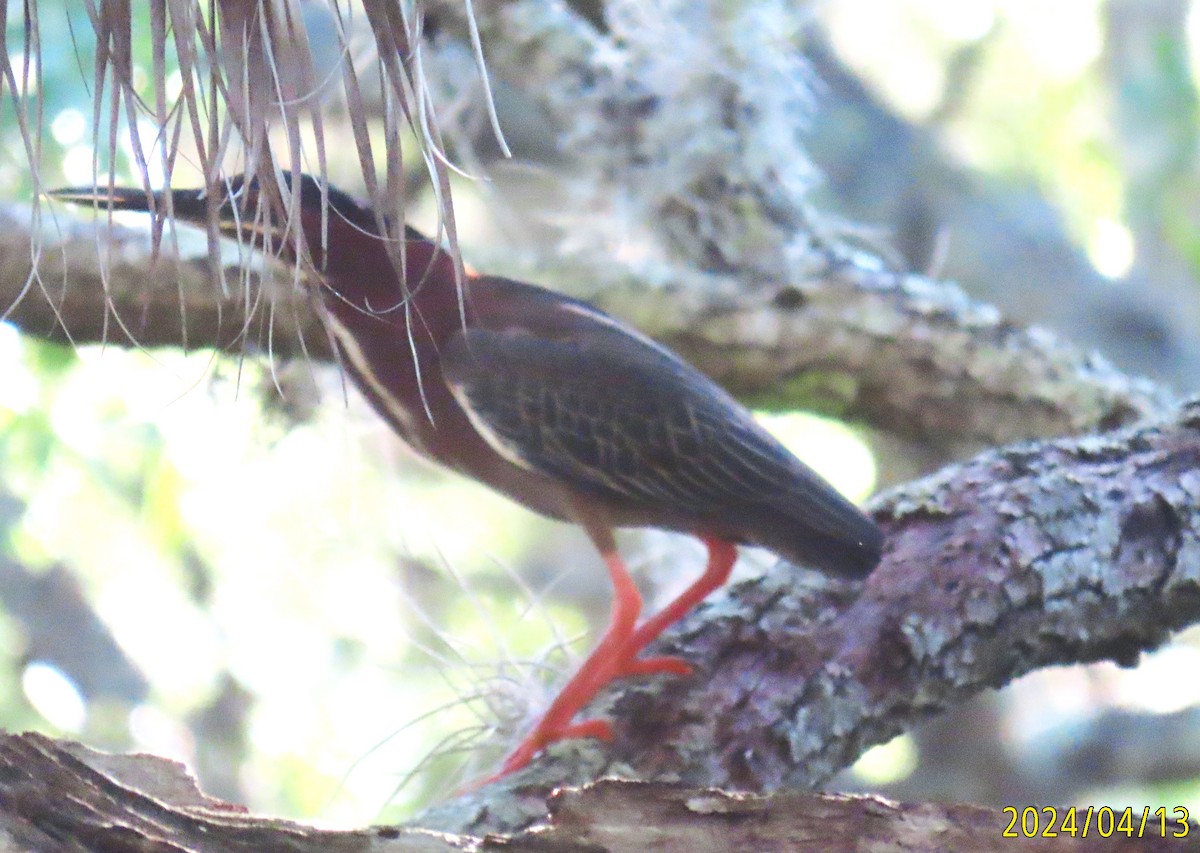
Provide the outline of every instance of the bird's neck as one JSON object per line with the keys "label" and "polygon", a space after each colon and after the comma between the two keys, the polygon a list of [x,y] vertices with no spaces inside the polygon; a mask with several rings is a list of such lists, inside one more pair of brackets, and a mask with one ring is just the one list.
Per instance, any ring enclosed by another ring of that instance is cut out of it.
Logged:
{"label": "bird's neck", "polygon": [[323,270],[325,282],[323,293],[326,306],[350,332],[370,336],[378,333],[382,325],[402,332],[410,347],[437,346],[464,321],[454,263],[446,250],[410,230],[400,252],[380,238],[356,232],[349,235],[333,234],[331,229],[328,254],[315,259]]}
{"label": "bird's neck", "polygon": [[410,235],[405,245],[403,276],[385,241],[358,233],[353,240],[329,239],[330,255],[325,259],[322,291],[326,325],[336,343],[341,363],[366,397],[402,438],[419,451],[437,457],[440,440],[445,437],[432,413],[456,411],[447,386],[439,378],[439,351],[451,334],[470,322],[469,300],[461,300],[452,258],[433,242]]}

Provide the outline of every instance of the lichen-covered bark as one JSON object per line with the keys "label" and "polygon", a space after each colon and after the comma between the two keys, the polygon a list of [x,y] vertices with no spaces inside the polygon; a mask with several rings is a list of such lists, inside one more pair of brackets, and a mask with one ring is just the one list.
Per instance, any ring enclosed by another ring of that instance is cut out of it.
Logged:
{"label": "lichen-covered bark", "polygon": [[[556,134],[553,142],[574,170],[563,182],[565,203],[574,216],[623,220],[606,229],[634,242],[642,258],[615,263],[602,225],[594,228],[599,237],[570,257],[577,272],[555,276],[555,281],[599,282],[585,291],[609,292],[609,282],[638,281],[640,308],[627,308],[630,315],[733,388],[748,393],[790,387],[799,397],[819,389],[819,405],[950,450],[1129,422],[1105,400],[1061,386],[1064,375],[1116,376],[1104,361],[1066,354],[1047,334],[1012,327],[997,312],[964,298],[957,288],[912,276],[890,275],[874,261],[846,254],[807,198],[815,177],[800,140],[811,111],[811,73],[789,41],[799,39],[807,12],[800,5],[772,0],[747,4],[667,2],[647,12],[634,0],[606,3],[602,31],[567,4],[483,1],[475,5],[492,75],[530,93]],[[434,42],[445,81],[470,80],[461,44],[467,31],[463,7],[458,3],[430,0],[423,7],[439,29],[453,35]],[[655,293],[654,283],[688,292],[682,306]],[[1162,400],[1143,386],[1137,393]],[[664,323],[679,335],[653,328]],[[705,307],[688,311],[687,300]]]}
{"label": "lichen-covered bark", "polygon": [[[601,32],[566,4],[482,1],[475,4],[491,75],[529,94],[554,129],[549,144],[564,154],[562,217],[587,219],[589,233],[563,241],[572,251],[545,252],[523,272],[530,278],[591,299],[677,350],[743,397],[773,408],[810,408],[844,415],[933,446],[943,458],[991,444],[1117,426],[1166,407],[1170,396],[1042,333],[1014,327],[994,310],[965,298],[955,286],[882,270],[875,261],[836,249],[805,198],[814,177],[797,139],[808,111],[808,71],[786,44],[804,18],[793,4],[767,0],[753,4],[667,3],[648,11],[632,0],[606,4],[609,31]],[[231,269],[225,298],[208,282],[204,246],[182,265],[139,263],[130,232],[113,232],[118,247],[105,294],[94,259],[97,239],[67,224],[67,241],[46,233],[41,268],[48,291],[73,339],[218,347],[328,357],[328,342],[285,272],[268,301]],[[469,82],[479,80],[462,3],[428,0],[421,5],[434,35],[426,46],[425,66],[431,84],[470,102]],[[29,249],[21,240],[21,213],[12,210],[0,220],[0,306],[12,305],[27,280]],[[45,297],[36,288],[14,306],[8,317],[35,334],[63,334]],[[634,252],[616,252],[613,235],[638,235]],[[64,284],[61,261],[74,271]]]}
{"label": "lichen-covered bark", "polygon": [[[1168,407],[1171,394],[1151,383],[1126,377],[1098,356],[1084,354],[1048,334],[1010,325],[993,309],[967,299],[956,287],[829,256],[824,270],[765,290],[743,290],[732,277],[679,270],[670,286],[654,286],[613,262],[592,267],[580,256],[577,265],[551,270],[551,276],[669,345],[748,401],[777,408],[813,408],[838,413],[951,453],[984,445],[1119,426]],[[0,209],[0,305],[11,306],[6,317],[31,334],[77,342],[206,347],[278,357],[330,358],[329,341],[289,270],[271,268],[269,298],[260,290],[258,273],[239,271],[236,246],[228,250],[224,292],[213,281],[203,240],[184,241],[177,257],[165,243],[162,258],[151,260],[148,232],[80,223],[60,215],[61,231],[46,231],[41,240],[40,279],[26,286],[30,273],[29,218],[18,208]],[[103,245],[110,265],[101,267],[96,247]]]}
{"label": "lichen-covered bark", "polygon": [[326,851],[330,853],[436,853],[476,849],[474,841],[418,831],[381,828],[342,832],[322,830],[282,820],[249,816],[242,807],[221,802],[202,794],[180,764],[156,757],[108,755],[74,743],[62,742],[37,734],[0,734],[0,849],[13,853],[72,853],[83,850],[98,853],[243,853]]}
{"label": "lichen-covered bark", "polygon": [[671,633],[662,648],[704,665],[689,679],[659,679],[621,689],[592,710],[611,717],[616,735],[612,746],[569,743],[551,749],[525,771],[498,783],[508,796],[489,789],[423,816],[421,824],[471,832],[521,826],[536,818],[541,795],[557,784],[584,782],[608,773],[758,791],[814,787],[874,745],[973,694],[1049,664],[1112,659],[1128,664],[1178,629],[1200,620],[1200,403],[1191,403],[1167,421],[1110,434],[995,450],[876,499],[871,508],[889,536],[882,563],[861,589],[820,583],[785,565],[716,599]]}
{"label": "lichen-covered bark", "polygon": [[122,346],[207,348],[242,353],[273,353],[286,357],[309,352],[313,358],[330,358],[329,343],[314,314],[292,284],[289,272],[276,269],[265,294],[260,286],[262,262],[230,242],[225,248],[223,268],[213,273],[204,236],[187,228],[179,229],[177,242],[168,234],[157,258],[152,255],[150,231],[101,222],[82,222],[62,207],[42,208],[36,221],[27,205],[15,204],[0,206],[0,316],[32,336],[77,344],[106,343]]}
{"label": "lichen-covered bark", "polygon": [[382,827],[350,831],[319,830],[283,820],[254,816],[203,795],[178,764],[147,755],[111,756],[39,735],[0,735],[0,846],[8,853],[144,853],[149,850],[179,853],[451,853],[455,851],[540,851],[544,853],[673,851],[697,853],[752,849],[756,853],[848,853],[871,850],[969,850],[977,853],[1087,851],[1162,851],[1179,849],[1173,834],[1196,829],[1170,820],[1165,835],[1153,820],[1145,838],[1046,838],[1004,837],[1009,818],[1000,810],[961,804],[905,805],[876,798],[793,793],[764,796],[746,796],[674,785],[611,781],[556,793],[543,808],[548,819],[537,828],[511,836],[471,837]]}

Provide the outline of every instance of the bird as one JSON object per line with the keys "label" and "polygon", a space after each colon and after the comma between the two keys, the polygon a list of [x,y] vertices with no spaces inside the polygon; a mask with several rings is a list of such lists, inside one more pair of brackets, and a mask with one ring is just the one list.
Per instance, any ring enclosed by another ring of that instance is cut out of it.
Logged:
{"label": "bird", "polygon": [[[595,647],[530,731],[503,760],[493,780],[524,767],[549,744],[570,738],[612,739],[612,726],[603,719],[574,720],[600,689],[616,679],[649,674],[689,675],[693,665],[677,656],[642,656],[652,642],[728,580],[740,544],[760,546],[795,564],[838,578],[863,580],[879,563],[885,538],[876,523],[788,450],[724,389],[670,350],[587,302],[519,280],[458,269],[449,251],[408,225],[395,236],[372,208],[313,176],[284,174],[279,189],[298,204],[298,224],[254,214],[266,184],[240,175],[218,182],[217,199],[206,189],[65,188],[48,193],[59,200],[122,210],[172,210],[177,219],[203,226],[215,209],[219,229],[294,260],[305,257],[316,273],[319,309],[344,369],[380,417],[416,452],[496,490],[541,515],[580,525],[602,557],[614,588],[609,623]],[[643,620],[641,596],[616,546],[615,529],[655,528],[692,534],[707,547],[707,563],[701,575],[659,612]]]}

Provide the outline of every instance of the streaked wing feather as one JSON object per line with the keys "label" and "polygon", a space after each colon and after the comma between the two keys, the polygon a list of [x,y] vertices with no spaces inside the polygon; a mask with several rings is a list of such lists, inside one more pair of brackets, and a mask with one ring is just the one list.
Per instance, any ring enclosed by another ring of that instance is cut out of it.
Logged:
{"label": "streaked wing feather", "polygon": [[845,503],[820,499],[827,487],[750,419],[741,407],[697,371],[663,351],[622,339],[619,332],[603,329],[587,336],[553,340],[522,332],[472,328],[458,334],[442,351],[443,372],[451,389],[485,439],[510,460],[612,501],[670,508],[707,516],[747,505],[772,506],[799,501],[794,508],[812,525],[837,533],[845,526]]}

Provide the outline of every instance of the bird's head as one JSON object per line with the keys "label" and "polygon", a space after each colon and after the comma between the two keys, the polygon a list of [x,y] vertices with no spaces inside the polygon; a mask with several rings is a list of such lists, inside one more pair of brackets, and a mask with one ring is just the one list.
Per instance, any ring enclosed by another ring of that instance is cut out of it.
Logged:
{"label": "bird's head", "polygon": [[[238,238],[257,248],[280,256],[286,261],[294,261],[297,254],[297,234],[302,235],[303,243],[318,269],[337,265],[339,260],[359,258],[379,252],[379,224],[373,211],[341,191],[306,174],[299,177],[298,187],[290,173],[284,172],[280,185],[238,175],[217,184],[214,192],[204,188],[158,191],[124,187],[73,187],[49,191],[50,197],[103,210],[140,211],[160,216],[173,215],[176,219],[204,228],[213,216],[219,232],[226,236]],[[406,227],[406,240],[425,241],[418,231]]]}
{"label": "bird's head", "polygon": [[49,197],[98,209],[149,212],[160,218],[168,215],[203,228],[213,217],[220,232],[293,263],[302,244],[316,269],[321,272],[329,290],[348,303],[372,311],[381,306],[397,306],[412,293],[431,282],[449,285],[434,289],[454,295],[455,271],[450,255],[411,227],[405,227],[403,279],[387,271],[402,269],[394,245],[381,237],[376,213],[339,190],[308,175],[300,175],[298,184],[285,172],[281,183],[237,176],[218,183],[214,191],[203,188],[158,191],[119,187],[76,187],[49,191]]}

